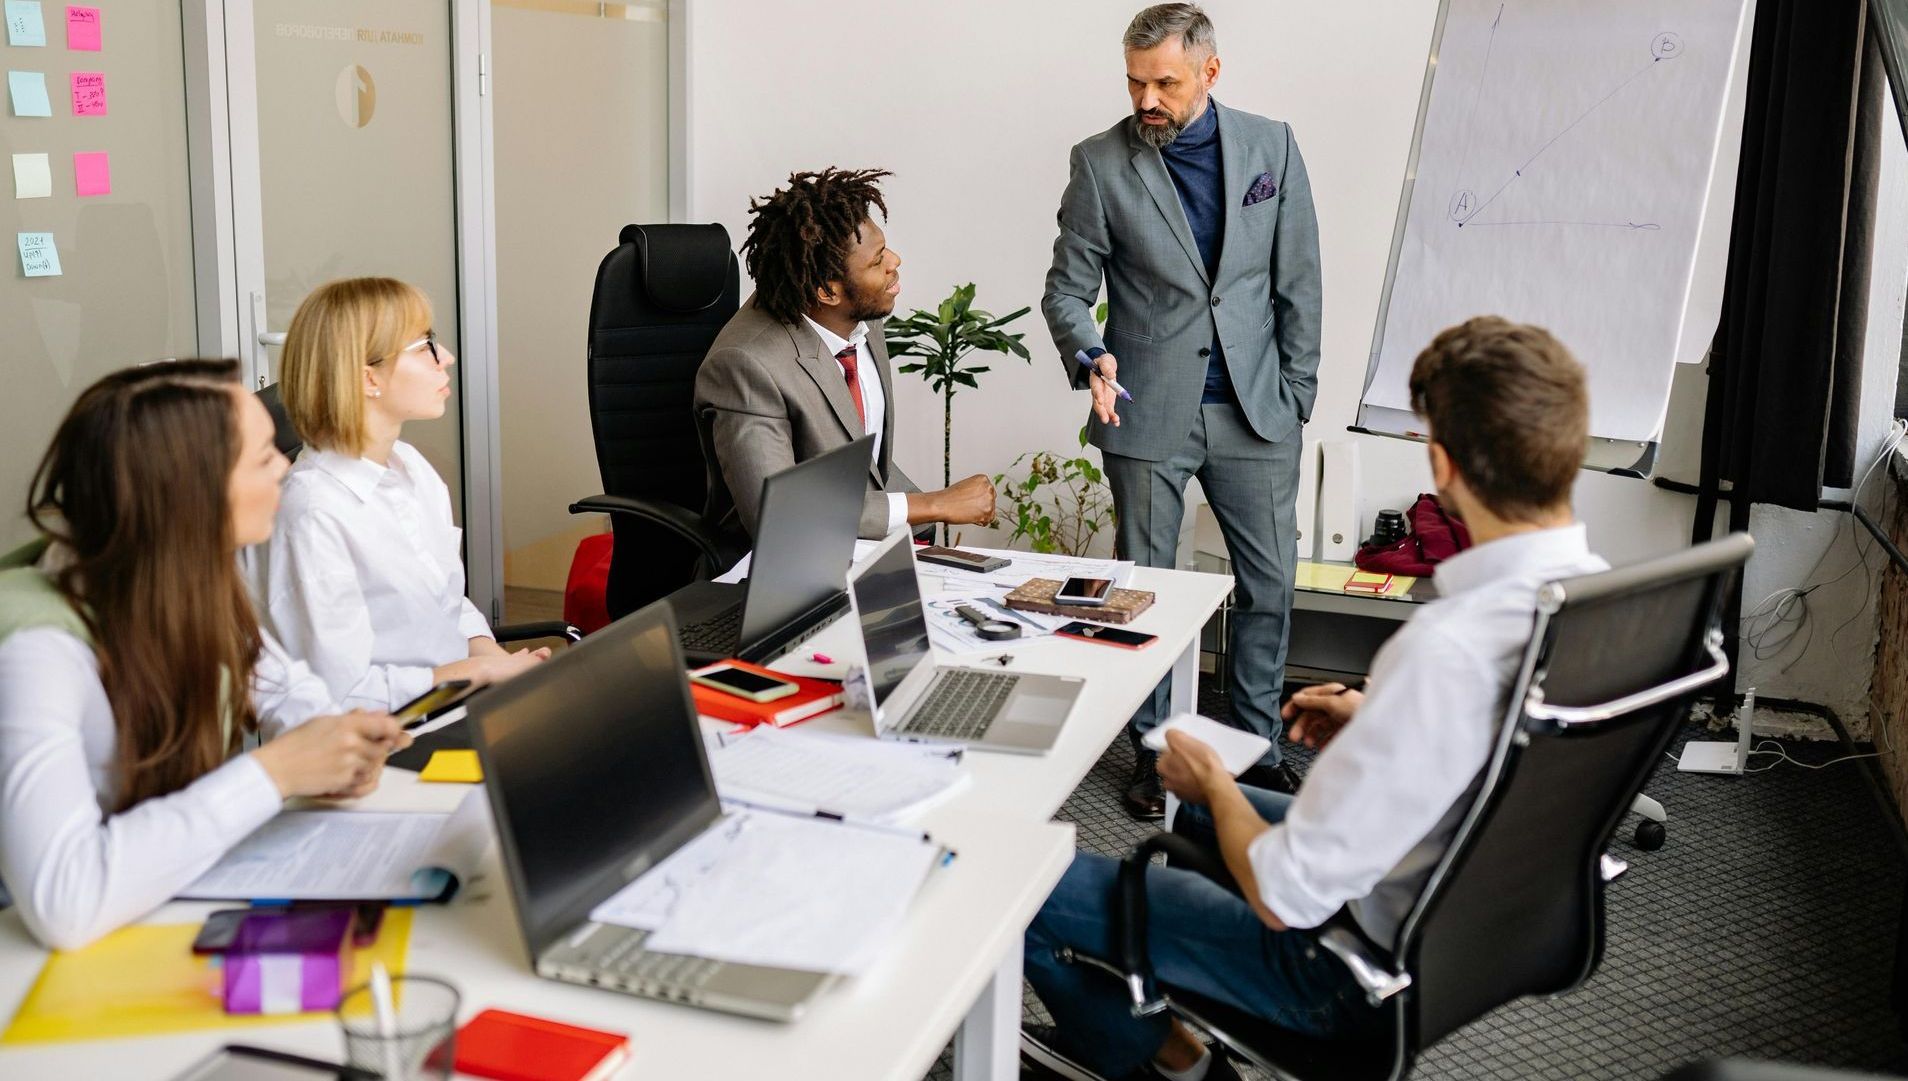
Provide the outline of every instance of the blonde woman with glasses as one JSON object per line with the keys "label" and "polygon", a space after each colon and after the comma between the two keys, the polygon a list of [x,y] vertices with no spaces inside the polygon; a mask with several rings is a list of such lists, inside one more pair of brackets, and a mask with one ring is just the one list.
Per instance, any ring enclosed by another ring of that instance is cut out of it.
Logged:
{"label": "blonde woman with glasses", "polygon": [[331,281],[307,297],[292,319],[283,351],[281,392],[286,411],[306,446],[288,476],[273,536],[253,554],[253,580],[267,624],[292,655],[308,663],[342,704],[391,709],[445,679],[499,682],[548,657],[548,649],[508,653],[495,640],[485,617],[466,599],[460,531],[453,523],[448,488],[422,454],[399,438],[404,424],[444,416],[456,357],[434,338],[430,301],[415,287],[386,277]]}

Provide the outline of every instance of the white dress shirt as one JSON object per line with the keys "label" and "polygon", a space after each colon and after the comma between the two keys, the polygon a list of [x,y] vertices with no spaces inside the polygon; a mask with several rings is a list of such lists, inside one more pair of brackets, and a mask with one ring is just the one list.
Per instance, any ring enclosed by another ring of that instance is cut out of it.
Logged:
{"label": "white dress shirt", "polygon": [[1504,536],[1440,563],[1434,577],[1440,597],[1420,608],[1375,656],[1363,706],[1317,758],[1284,819],[1254,840],[1248,853],[1262,900],[1288,927],[1315,927],[1346,905],[1373,940],[1388,946],[1455,832],[1489,758],[1533,623],[1537,590],[1548,581],[1607,569],[1608,564],[1588,551],[1583,525]]}
{"label": "white dress shirt", "polygon": [[[864,432],[873,434],[872,459],[879,463],[885,424],[886,402],[878,374],[869,374],[873,359],[866,343],[868,329],[865,322],[857,323],[849,338],[843,339],[804,314],[803,319],[818,335],[826,353],[837,361],[845,380],[848,371],[835,356],[852,343],[857,349],[856,381],[860,389],[864,416]],[[907,494],[891,493],[887,496],[889,504],[888,532],[893,533],[907,524]]]}
{"label": "white dress shirt", "polygon": [[272,538],[253,549],[249,561],[262,619],[291,655],[306,662],[347,708],[390,709],[431,688],[434,668],[469,657],[469,639],[493,634],[486,620],[466,598],[460,531],[453,523],[447,487],[420,453],[402,441],[393,444],[388,464],[308,447],[288,473]]}
{"label": "white dress shirt", "polygon": [[[234,845],[274,816],[282,803],[277,787],[251,753],[240,755],[177,792],[114,813],[119,785],[115,722],[92,648],[62,629],[31,628],[9,635],[0,645],[0,875],[32,934],[53,948],[75,948],[148,913],[194,881]],[[252,695],[263,738],[270,738],[313,717],[336,712],[325,685],[268,638],[254,668]]]}

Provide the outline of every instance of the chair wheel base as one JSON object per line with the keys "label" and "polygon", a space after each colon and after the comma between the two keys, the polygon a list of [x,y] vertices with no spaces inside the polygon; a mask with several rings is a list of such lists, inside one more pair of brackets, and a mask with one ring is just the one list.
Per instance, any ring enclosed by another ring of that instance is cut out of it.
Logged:
{"label": "chair wheel base", "polygon": [[1635,832],[1634,839],[1637,847],[1645,851],[1654,851],[1659,849],[1666,843],[1666,829],[1663,823],[1646,819],[1638,823]]}

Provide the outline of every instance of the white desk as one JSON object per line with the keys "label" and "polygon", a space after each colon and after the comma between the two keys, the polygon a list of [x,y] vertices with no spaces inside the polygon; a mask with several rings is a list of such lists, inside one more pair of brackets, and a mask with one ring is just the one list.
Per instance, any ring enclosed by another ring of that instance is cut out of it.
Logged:
{"label": "white desk", "polygon": [[[1138,652],[1051,638],[1008,643],[1012,670],[1088,676],[1085,692],[1057,748],[1044,757],[970,753],[971,784],[923,816],[922,823],[961,856],[931,877],[884,960],[867,975],[837,984],[792,1025],[755,1021],[538,979],[530,973],[503,876],[494,861],[458,904],[417,909],[407,968],[449,978],[463,993],[463,1018],[492,1005],[629,1033],[632,1053],[622,1078],[748,1078],[913,1081],[926,1073],[956,1027],[957,1078],[1008,1081],[1016,1077],[1023,931],[1073,857],[1073,827],[1049,821],[1153,686],[1171,672],[1176,707],[1192,708],[1199,628],[1232,588],[1230,578],[1141,568],[1132,584],[1158,592],[1158,601],[1133,627],[1161,637],[1154,646]],[[0,1047],[0,1077],[12,1079],[119,1077],[168,1078],[225,1042],[247,1042],[336,1059],[343,1053],[335,1024],[320,1020],[285,1026],[94,1042]],[[45,959],[12,912],[0,916],[0,1018],[10,1018]],[[790,666],[816,650],[844,660],[854,638],[850,628],[837,624],[798,651]],[[866,714],[840,713],[812,722],[816,727],[872,733]],[[155,923],[196,921],[213,905],[171,905],[153,917]]]}

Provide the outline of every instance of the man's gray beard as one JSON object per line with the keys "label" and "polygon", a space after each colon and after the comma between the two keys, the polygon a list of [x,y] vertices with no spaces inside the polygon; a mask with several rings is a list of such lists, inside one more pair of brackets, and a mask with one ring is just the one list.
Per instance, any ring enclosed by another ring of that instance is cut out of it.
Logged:
{"label": "man's gray beard", "polygon": [[1146,124],[1136,113],[1136,121],[1139,137],[1146,143],[1156,149],[1163,149],[1174,141],[1183,130],[1183,126],[1172,120],[1160,125]]}

